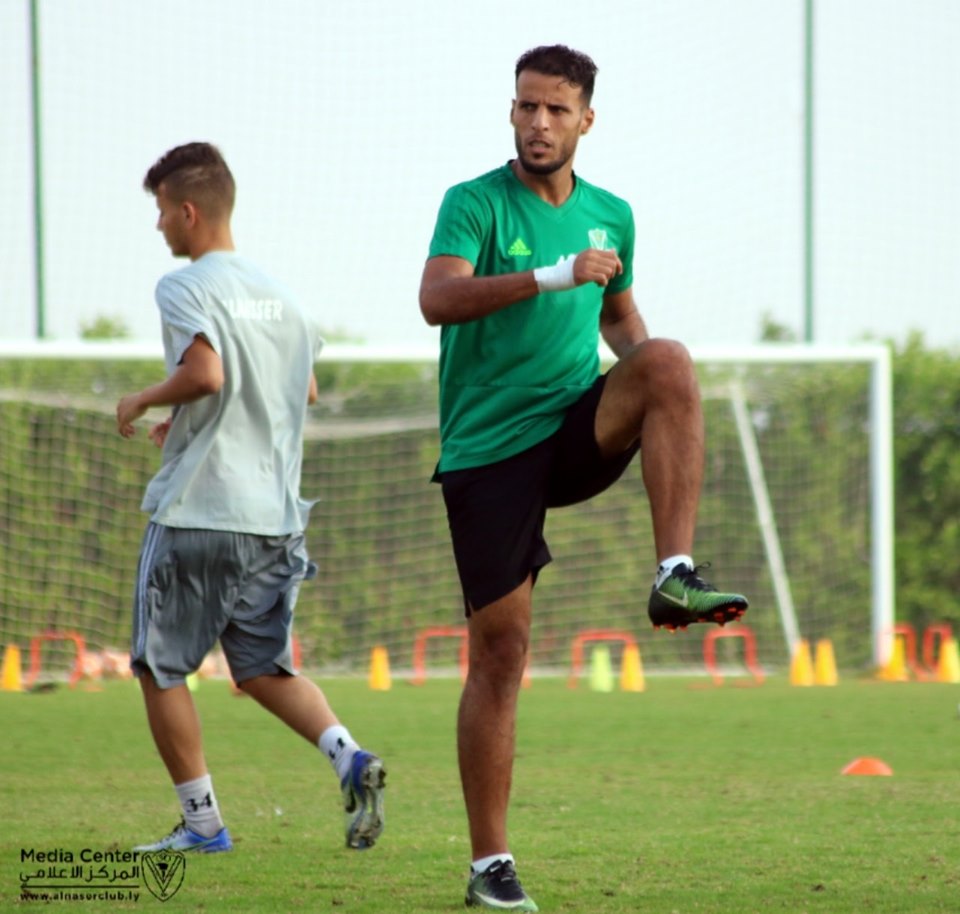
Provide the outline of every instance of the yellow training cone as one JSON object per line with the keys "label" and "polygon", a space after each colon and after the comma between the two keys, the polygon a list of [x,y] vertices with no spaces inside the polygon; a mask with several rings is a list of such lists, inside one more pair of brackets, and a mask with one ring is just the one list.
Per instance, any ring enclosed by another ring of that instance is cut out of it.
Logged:
{"label": "yellow training cone", "polygon": [[372,648],[369,678],[369,687],[373,690],[388,691],[391,687],[391,680],[387,648],[380,646]]}
{"label": "yellow training cone", "polygon": [[813,668],[808,640],[802,638],[795,649],[790,668],[790,685],[806,687],[814,684]]}
{"label": "yellow training cone", "polygon": [[199,687],[199,678],[198,673],[195,672],[187,675],[185,681],[189,691],[196,692]]}
{"label": "yellow training cone", "polygon": [[641,692],[645,690],[645,681],[639,649],[636,645],[630,644],[624,648],[621,668],[620,683],[621,690],[631,692]]}
{"label": "yellow training cone", "polygon": [[16,645],[8,645],[4,651],[0,673],[0,691],[6,691],[19,692],[23,691],[22,672],[20,650]]}
{"label": "yellow training cone", "polygon": [[591,656],[590,688],[595,691],[604,692],[612,692],[614,685],[609,648],[605,646],[598,646],[593,649]]}
{"label": "yellow training cone", "polygon": [[904,642],[902,638],[894,637],[890,656],[886,665],[878,671],[878,678],[886,681],[897,682],[908,681],[908,675],[906,670]]}
{"label": "yellow training cone", "polygon": [[939,654],[936,676],[937,682],[960,683],[960,656],[956,639],[951,637],[944,640],[941,644]]}
{"label": "yellow training cone", "polygon": [[832,642],[828,639],[819,639],[816,645],[814,667],[814,683],[819,686],[836,686],[838,678]]}

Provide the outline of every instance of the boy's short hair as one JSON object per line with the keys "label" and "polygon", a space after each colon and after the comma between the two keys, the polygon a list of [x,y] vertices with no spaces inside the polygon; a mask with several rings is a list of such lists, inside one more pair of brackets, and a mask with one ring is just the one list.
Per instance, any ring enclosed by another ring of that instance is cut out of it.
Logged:
{"label": "boy's short hair", "polygon": [[178,202],[193,202],[206,216],[214,218],[229,218],[234,207],[236,189],[234,178],[222,155],[215,145],[204,142],[193,142],[172,148],[167,152],[148,170],[143,183],[144,189],[156,195],[162,184],[166,195]]}

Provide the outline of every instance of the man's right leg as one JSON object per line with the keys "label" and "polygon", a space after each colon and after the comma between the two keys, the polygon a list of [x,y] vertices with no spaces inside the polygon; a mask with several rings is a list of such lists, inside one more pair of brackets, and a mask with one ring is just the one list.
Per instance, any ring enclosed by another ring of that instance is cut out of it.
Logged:
{"label": "man's right leg", "polygon": [[459,765],[471,839],[471,874],[467,889],[466,905],[506,910],[537,911],[536,905],[526,896],[517,879],[507,837],[507,816],[512,778],[517,700],[528,657],[533,583],[539,570],[551,560],[543,534],[547,485],[555,444],[549,439],[521,453],[491,464],[442,474],[441,480],[458,572],[466,603],[469,637],[469,666],[458,714]]}
{"label": "man's right leg", "polygon": [[167,849],[184,851],[217,852],[230,850],[233,844],[221,818],[204,756],[200,723],[192,697],[184,683],[161,689],[150,672],[144,672],[139,678],[146,708],[148,721],[155,745],[175,787],[183,811],[183,820],[169,835],[157,842],[138,846],[135,850],[148,851]]}
{"label": "man's right leg", "polygon": [[202,777],[207,771],[202,744],[201,727],[194,703],[186,685],[178,685],[165,689],[158,687],[151,673],[144,673],[139,678],[145,704],[149,726],[157,749],[175,785]]}
{"label": "man's right leg", "polygon": [[458,721],[458,749],[461,778],[469,823],[473,859],[508,852],[506,822],[511,784],[515,739],[516,705],[527,658],[531,615],[532,580],[528,578],[520,587],[469,616],[469,668],[460,703]]}
{"label": "man's right leg", "polygon": [[[517,589],[469,615],[469,666],[458,714],[458,750],[461,779],[469,825],[473,861],[508,855],[507,818],[512,779],[518,695],[527,661],[531,617],[532,577],[528,577]],[[468,887],[467,904],[536,912],[536,904],[522,891],[511,861],[495,862],[474,872]]]}
{"label": "man's right leg", "polygon": [[134,603],[131,664],[139,679],[153,740],[176,790],[183,818],[169,835],[156,842],[135,847],[139,851],[186,850],[205,852],[228,851],[233,846],[224,826],[204,757],[200,721],[184,678],[196,669],[207,645],[214,644],[216,620],[209,621],[204,611],[207,607],[202,589],[191,585],[200,579],[207,554],[204,531],[177,530],[149,522],[141,549]]}

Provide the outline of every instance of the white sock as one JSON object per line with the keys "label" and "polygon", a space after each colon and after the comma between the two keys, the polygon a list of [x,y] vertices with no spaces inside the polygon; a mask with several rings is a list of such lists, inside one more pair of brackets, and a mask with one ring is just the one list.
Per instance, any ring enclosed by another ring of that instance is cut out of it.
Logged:
{"label": "white sock", "polygon": [[328,758],[341,781],[348,775],[353,756],[360,747],[353,739],[346,727],[338,724],[328,728],[322,733],[318,742],[318,747]]}
{"label": "white sock", "polygon": [[224,826],[213,789],[211,776],[206,774],[198,778],[175,786],[187,827],[196,833],[206,838],[214,837]]}
{"label": "white sock", "polygon": [[682,562],[687,565],[689,569],[693,570],[694,564],[692,557],[680,554],[672,556],[663,560],[658,566],[655,587],[660,587],[664,580],[669,577],[674,567]]}
{"label": "white sock", "polygon": [[483,872],[496,862],[507,861],[514,863],[514,857],[508,852],[506,853],[492,855],[473,861],[471,865],[471,875],[477,875]]}

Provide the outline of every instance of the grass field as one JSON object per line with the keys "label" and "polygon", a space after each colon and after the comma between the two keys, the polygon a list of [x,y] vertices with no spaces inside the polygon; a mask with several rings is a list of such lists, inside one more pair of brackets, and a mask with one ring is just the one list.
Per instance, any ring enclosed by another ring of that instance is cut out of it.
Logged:
{"label": "grass field", "polygon": [[[545,912],[646,912],[687,914],[943,912],[960,910],[960,687],[942,684],[894,684],[846,679],[836,688],[799,689],[773,678],[760,687],[707,686],[705,680],[648,677],[645,693],[572,691],[560,680],[538,679],[522,695],[511,821],[512,847],[524,885]],[[455,758],[454,721],[460,683],[433,679],[419,689],[397,680],[390,692],[370,692],[363,680],[324,681],[333,706],[362,743],[383,755],[388,768],[387,830],[377,847],[361,854],[343,849],[338,787],[326,760],[246,698],[233,698],[224,682],[205,681],[196,694],[219,800],[236,845],[235,853],[189,858],[181,891],[162,905],[144,889],[138,901],[53,902],[57,909],[273,912],[441,912],[461,910],[469,853]],[[121,849],[162,836],[179,818],[175,796],[150,741],[136,685],[120,681],[95,692],[63,689],[44,694],[0,694],[2,828],[0,832],[0,910],[30,910],[34,905],[19,902],[23,850]],[[894,769],[894,777],[842,777],[840,769],[857,756],[879,756]]]}

